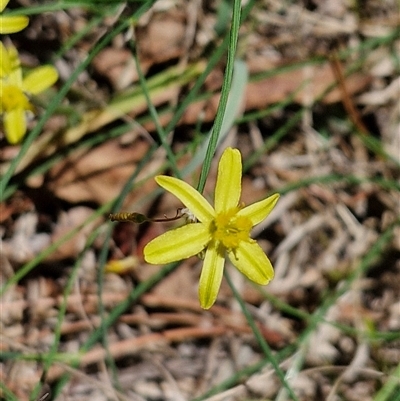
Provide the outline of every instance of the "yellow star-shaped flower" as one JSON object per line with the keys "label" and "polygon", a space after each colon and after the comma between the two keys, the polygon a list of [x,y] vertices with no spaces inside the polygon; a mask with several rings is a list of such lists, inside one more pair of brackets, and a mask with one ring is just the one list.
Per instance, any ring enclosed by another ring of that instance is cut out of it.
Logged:
{"label": "yellow star-shaped flower", "polygon": [[58,78],[57,70],[51,66],[45,66],[37,67],[24,77],[22,73],[17,50],[13,47],[6,48],[0,41],[0,114],[2,115],[5,135],[9,143],[16,144],[21,141],[26,132],[27,127],[26,122],[26,113],[32,113],[34,109],[27,96],[37,94],[45,90],[54,84]]}
{"label": "yellow star-shaped flower", "polygon": [[[8,34],[18,32],[24,29],[29,23],[29,19],[25,16],[14,16],[0,15],[0,34]],[[2,13],[10,0],[0,0],[0,13]]]}
{"label": "yellow star-shaped flower", "polygon": [[156,182],[162,187],[177,197],[194,215],[198,221],[169,231],[154,239],[144,247],[144,257],[147,262],[153,264],[164,264],[187,258],[196,255],[205,250],[204,262],[199,284],[199,296],[201,307],[207,309],[213,305],[217,297],[222,278],[226,254],[234,266],[251,280],[260,285],[265,285],[273,278],[274,272],[270,261],[256,241],[250,237],[250,229],[265,219],[271,211],[279,198],[279,194],[275,194],[267,198],[246,207],[240,205],[242,167],[241,155],[238,149],[227,148],[222,154],[219,164],[214,199],[214,209],[198,191],[184,181],[172,177],[160,175],[155,178]]}

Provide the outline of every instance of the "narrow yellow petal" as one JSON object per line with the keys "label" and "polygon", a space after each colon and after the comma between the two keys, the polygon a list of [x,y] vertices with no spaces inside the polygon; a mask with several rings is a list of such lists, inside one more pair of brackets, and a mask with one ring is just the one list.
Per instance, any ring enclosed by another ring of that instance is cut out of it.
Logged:
{"label": "narrow yellow petal", "polygon": [[14,85],[21,89],[22,90],[23,90],[23,86],[22,69],[19,67],[15,67],[17,68],[13,68],[9,75],[8,74],[7,80],[10,85]]}
{"label": "narrow yellow petal", "polygon": [[241,155],[238,149],[233,149],[229,147],[226,148],[221,157],[218,167],[218,174],[216,184],[214,202],[215,210],[217,214],[224,211],[237,207],[240,199],[241,191],[242,166]]}
{"label": "narrow yellow petal", "polygon": [[25,16],[0,16],[0,34],[8,34],[18,32],[22,30],[28,25],[29,21],[29,19]]}
{"label": "narrow yellow petal", "polygon": [[267,217],[270,213],[274,207],[279,198],[279,194],[274,194],[265,199],[250,205],[241,210],[236,214],[239,216],[243,216],[248,217],[251,221],[253,226],[257,225]]}
{"label": "narrow yellow petal", "polygon": [[207,248],[204,261],[199,283],[199,298],[202,309],[209,309],[214,304],[218,294],[222,279],[225,260],[224,251],[222,247],[216,247],[214,243],[211,243]]}
{"label": "narrow yellow petal", "polygon": [[213,208],[203,196],[194,188],[182,180],[172,177],[160,175],[155,178],[155,179],[158,184],[178,198],[196,217],[200,222],[208,222],[214,218],[215,213]]}
{"label": "narrow yellow petal", "polygon": [[243,274],[255,283],[262,285],[266,284],[274,277],[274,273],[272,265],[270,261],[261,248],[256,242],[248,242],[242,241],[239,246],[233,251],[228,251],[228,256],[233,265]]}
{"label": "narrow yellow petal", "polygon": [[[18,52],[14,46],[9,46],[5,47],[1,41],[0,43],[0,76],[9,79],[9,75],[18,68],[20,67],[20,62]],[[21,75],[22,77],[22,70]]]}
{"label": "narrow yellow petal", "polygon": [[11,45],[7,47],[8,55],[9,58],[11,63],[11,69],[13,70],[17,68],[20,68],[20,64],[21,64],[18,52],[16,48],[12,45]]}
{"label": "narrow yellow petal", "polygon": [[168,231],[165,233],[149,242],[145,247],[143,252],[146,262],[153,264],[165,264],[184,259],[195,255],[201,252],[207,245],[211,238],[208,228],[203,223],[193,223]]}
{"label": "narrow yellow petal", "polygon": [[2,12],[5,8],[9,1],[10,0],[0,0],[0,12]]}
{"label": "narrow yellow petal", "polygon": [[5,136],[7,140],[10,144],[17,144],[21,141],[24,136],[26,132],[26,123],[25,112],[23,108],[18,108],[5,113],[4,114],[4,124]]}
{"label": "narrow yellow petal", "polygon": [[57,71],[54,67],[50,66],[43,66],[35,69],[26,76],[23,81],[23,89],[27,92],[33,94],[37,94],[45,90],[54,84],[58,80],[58,75]]}
{"label": "narrow yellow petal", "polygon": [[4,46],[2,42],[0,42],[0,77],[4,77],[8,75],[10,73],[11,69],[11,62],[6,47]]}

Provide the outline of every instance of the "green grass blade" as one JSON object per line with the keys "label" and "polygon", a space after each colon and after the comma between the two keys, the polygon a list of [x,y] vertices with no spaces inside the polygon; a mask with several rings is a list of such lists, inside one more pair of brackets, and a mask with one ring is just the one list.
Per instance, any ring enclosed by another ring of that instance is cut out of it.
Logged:
{"label": "green grass blade", "polygon": [[210,136],[210,140],[201,172],[197,189],[201,193],[203,192],[208,174],[211,167],[212,160],[218,143],[218,139],[220,135],[227,104],[230,88],[232,82],[234,63],[241,19],[241,0],[235,0],[233,4],[232,24],[230,32],[230,38],[228,52],[227,63],[221,92],[221,96],[217,111],[213,128]]}

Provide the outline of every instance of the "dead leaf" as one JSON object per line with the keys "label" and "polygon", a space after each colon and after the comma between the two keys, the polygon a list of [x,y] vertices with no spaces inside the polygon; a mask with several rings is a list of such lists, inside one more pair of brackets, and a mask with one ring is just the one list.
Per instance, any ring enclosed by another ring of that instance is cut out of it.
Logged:
{"label": "dead leaf", "polygon": [[[54,167],[51,170],[49,174],[49,188],[54,192],[56,196],[70,202],[78,202],[91,201],[99,204],[103,204],[118,196],[126,182],[131,175],[135,170],[139,161],[145,156],[149,148],[149,144],[146,141],[138,139],[131,146],[122,146],[118,138],[107,142],[93,149],[76,151]],[[151,185],[152,179],[146,185],[148,190],[156,187],[155,183]]]}
{"label": "dead leaf", "polygon": [[175,58],[179,58],[182,54],[184,50],[185,28],[185,12],[176,9],[171,12],[161,12],[153,15],[147,26],[138,28],[136,33],[139,51],[139,55],[141,62],[156,64],[162,63]]}
{"label": "dead leaf", "polygon": [[[322,95],[335,81],[330,65],[328,63],[318,66],[312,66],[304,67],[290,71],[262,80],[248,84],[246,92],[246,110],[257,109],[262,108],[268,105],[282,101],[294,93],[301,87],[303,83],[309,81],[294,97],[294,101],[300,104],[306,104],[317,101]],[[356,73],[346,78],[345,83],[349,95],[353,95],[366,87],[370,81],[370,77],[361,73]],[[336,87],[323,97],[322,102],[327,103],[333,103],[341,101],[341,91]]]}
{"label": "dead leaf", "polygon": [[[113,87],[117,90],[125,89],[126,88],[138,79],[138,74],[136,68],[134,59],[131,51],[127,49],[121,49],[113,47],[108,47],[101,51],[95,58],[92,63],[93,66],[97,73],[107,78]],[[149,66],[150,65],[142,65],[142,68],[145,74]]]}

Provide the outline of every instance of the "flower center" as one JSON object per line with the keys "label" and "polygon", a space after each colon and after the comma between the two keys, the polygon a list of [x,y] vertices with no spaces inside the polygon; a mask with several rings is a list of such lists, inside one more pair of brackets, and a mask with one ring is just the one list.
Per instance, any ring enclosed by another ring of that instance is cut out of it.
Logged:
{"label": "flower center", "polygon": [[240,241],[250,241],[250,231],[252,227],[251,219],[243,216],[237,216],[238,208],[234,208],[226,212],[219,213],[213,222],[212,233],[215,240],[221,242],[225,248],[234,249],[239,246]]}
{"label": "flower center", "polygon": [[1,104],[1,108],[6,111],[10,111],[17,108],[30,109],[30,105],[25,95],[20,88],[14,85],[6,85],[2,84],[4,85],[1,92],[1,96],[0,100]]}

